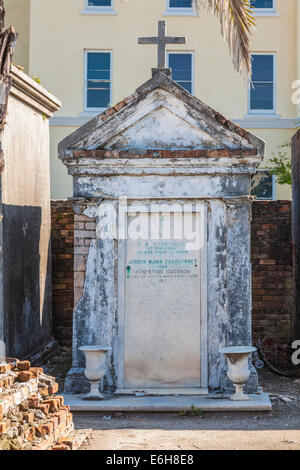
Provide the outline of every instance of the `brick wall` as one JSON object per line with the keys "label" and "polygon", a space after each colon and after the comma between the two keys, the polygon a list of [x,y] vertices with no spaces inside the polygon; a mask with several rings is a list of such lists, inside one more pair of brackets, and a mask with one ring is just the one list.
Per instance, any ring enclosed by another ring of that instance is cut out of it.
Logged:
{"label": "brick wall", "polygon": [[51,201],[51,215],[52,229],[51,233],[52,255],[52,272],[53,323],[54,336],[62,346],[70,346],[72,343],[72,332],[74,299],[74,215],[72,205],[69,201],[60,200]]}
{"label": "brick wall", "polygon": [[[291,230],[291,201],[256,201],[253,205],[252,236],[253,301],[253,331],[254,339],[266,337],[271,337],[285,343],[290,339],[291,333],[292,303],[292,253]],[[95,220],[84,216],[73,213],[72,204],[68,201],[52,201],[52,262],[54,333],[57,340],[64,345],[70,345],[72,337],[72,317],[73,309],[83,294],[86,264],[91,239],[95,237]],[[75,227],[75,239],[73,230]]]}
{"label": "brick wall", "polygon": [[75,228],[74,237],[75,235],[74,242],[74,305],[76,306],[78,302],[81,298],[83,294],[84,284],[85,281],[86,265],[91,240],[95,238],[96,234],[95,232],[96,228],[95,220],[83,215],[74,214],[74,230]]}
{"label": "brick wall", "polygon": [[75,437],[73,433],[74,427],[73,421],[69,406],[64,406],[64,398],[57,395],[58,385],[54,378],[44,374],[43,368],[31,366],[29,361],[15,361],[3,362],[0,366],[0,385],[1,389],[0,412],[0,451],[23,450],[73,450],[76,446]]}
{"label": "brick wall", "polygon": [[292,317],[292,292],[293,288],[292,255],[291,210],[291,201],[257,201],[253,204],[252,221],[252,247],[253,293],[253,333],[254,339],[266,337],[274,338],[280,342],[287,342],[291,339]]}

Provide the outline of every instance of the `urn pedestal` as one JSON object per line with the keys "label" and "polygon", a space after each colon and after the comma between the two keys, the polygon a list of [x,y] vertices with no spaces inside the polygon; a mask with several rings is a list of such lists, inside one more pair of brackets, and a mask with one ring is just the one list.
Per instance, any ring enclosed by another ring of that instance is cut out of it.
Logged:
{"label": "urn pedestal", "polygon": [[105,364],[106,356],[107,352],[112,349],[109,347],[104,347],[96,345],[94,346],[83,346],[78,349],[84,353],[86,358],[86,362],[85,375],[90,382],[91,386],[89,394],[85,396],[85,399],[94,400],[99,400],[104,398],[104,396],[99,390],[99,384],[100,380],[104,377],[105,373]]}
{"label": "urn pedestal", "polygon": [[249,396],[245,394],[243,390],[246,382],[250,375],[249,364],[249,354],[254,352],[257,350],[255,347],[243,346],[237,346],[235,347],[229,347],[221,348],[220,352],[226,356],[228,362],[228,366],[227,375],[234,385],[236,390],[235,394],[230,397],[230,399],[236,401],[240,401],[249,400]]}

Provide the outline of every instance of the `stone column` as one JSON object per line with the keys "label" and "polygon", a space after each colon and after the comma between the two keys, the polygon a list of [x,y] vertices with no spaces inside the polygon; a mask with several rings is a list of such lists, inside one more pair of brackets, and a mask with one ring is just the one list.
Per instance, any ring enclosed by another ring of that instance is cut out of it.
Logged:
{"label": "stone column", "polygon": [[[233,199],[226,199],[227,211],[227,319],[227,346],[247,346],[252,345],[252,295],[251,288],[252,280],[251,278],[252,274],[250,256],[251,218],[251,198],[246,196]],[[246,386],[246,389],[248,393],[257,391],[258,381],[257,373],[251,362],[250,366],[251,374]],[[226,389],[231,388],[231,384],[228,379],[223,377],[223,387]]]}
{"label": "stone column", "polygon": [[105,384],[102,384],[105,389],[113,389],[116,385],[114,359],[115,355],[116,305],[117,295],[115,273],[116,269],[117,247],[115,238],[102,236],[106,233],[108,221],[116,212],[115,202],[101,203],[97,202],[88,206],[84,203],[75,207],[75,222],[74,255],[74,286],[75,306],[73,320],[73,347],[72,368],[66,377],[65,389],[66,393],[83,393],[88,391],[90,385],[84,375],[85,360],[84,355],[79,349],[80,346],[91,345],[109,346],[113,348],[113,352],[108,355],[107,370],[105,376]]}
{"label": "stone column", "polygon": [[209,386],[210,390],[219,390],[221,385],[221,378],[226,362],[224,355],[220,354],[220,346],[226,346],[226,331],[227,321],[226,298],[227,273],[226,266],[226,204],[221,200],[209,200],[208,233],[208,287],[207,291],[208,309],[208,353],[209,371]]}

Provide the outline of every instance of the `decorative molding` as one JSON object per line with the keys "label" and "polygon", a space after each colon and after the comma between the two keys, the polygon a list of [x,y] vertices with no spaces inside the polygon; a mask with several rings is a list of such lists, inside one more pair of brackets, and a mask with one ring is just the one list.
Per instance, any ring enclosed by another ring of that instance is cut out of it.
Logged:
{"label": "decorative molding", "polygon": [[58,116],[53,117],[50,121],[50,126],[53,127],[80,127],[85,124],[92,119],[98,115],[96,114],[90,114],[88,117],[87,115],[81,116],[68,117],[60,116],[62,117]]}
{"label": "decorative molding", "polygon": [[12,87],[10,93],[13,96],[44,115],[48,118],[52,118],[54,112],[60,109],[62,103],[55,96],[51,94],[44,88],[34,80],[15,66],[13,65],[11,69]]}
{"label": "decorative molding", "polygon": [[[243,128],[260,129],[294,129],[300,126],[300,118],[285,119],[278,117],[258,117],[248,117],[232,120]],[[79,116],[70,117],[58,116],[53,117],[50,121],[50,126],[55,127],[80,127],[98,115],[100,113],[83,114]]]}
{"label": "decorative molding", "polygon": [[297,124],[297,119],[294,118],[288,119],[281,118],[280,116],[276,115],[274,117],[268,116],[259,116],[255,117],[247,114],[244,118],[240,119],[235,119],[234,122],[238,123],[241,127],[245,128],[260,129],[292,129],[296,128]]}
{"label": "decorative molding", "polygon": [[253,111],[251,111],[243,116],[246,119],[256,119],[254,120],[263,119],[271,119],[273,120],[278,119],[276,120],[281,119],[281,115],[274,112],[263,111],[259,112]]}
{"label": "decorative molding", "polygon": [[254,12],[253,16],[255,17],[270,18],[277,18],[281,16],[280,13],[276,12],[276,10],[263,11],[262,9],[262,11],[258,11]]}
{"label": "decorative molding", "polygon": [[87,8],[81,11],[80,14],[83,15],[117,15],[117,13],[113,8],[109,9],[99,8],[94,7],[92,8]]}
{"label": "decorative molding", "polygon": [[163,11],[163,16],[194,16],[192,17],[198,16],[198,14],[196,10],[192,9],[178,9],[176,10],[172,8],[173,9],[167,9],[164,13]]}

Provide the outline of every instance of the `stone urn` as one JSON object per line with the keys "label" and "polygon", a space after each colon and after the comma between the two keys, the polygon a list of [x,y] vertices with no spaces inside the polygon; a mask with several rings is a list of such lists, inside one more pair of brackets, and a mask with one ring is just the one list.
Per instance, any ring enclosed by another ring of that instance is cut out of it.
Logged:
{"label": "stone urn", "polygon": [[249,364],[249,354],[254,352],[257,350],[255,347],[245,346],[236,346],[234,347],[225,347],[220,349],[220,352],[226,356],[228,362],[228,366],[227,375],[234,385],[236,390],[234,395],[231,396],[230,399],[236,401],[240,401],[249,400],[249,396],[244,393],[243,389],[246,382],[250,375]]}
{"label": "stone urn", "polygon": [[83,346],[78,349],[85,353],[86,362],[85,375],[90,382],[91,386],[89,394],[85,396],[85,399],[95,400],[99,400],[104,398],[103,394],[99,392],[99,384],[100,380],[104,377],[105,371],[105,366],[106,356],[107,352],[112,348],[95,345],[93,346]]}

